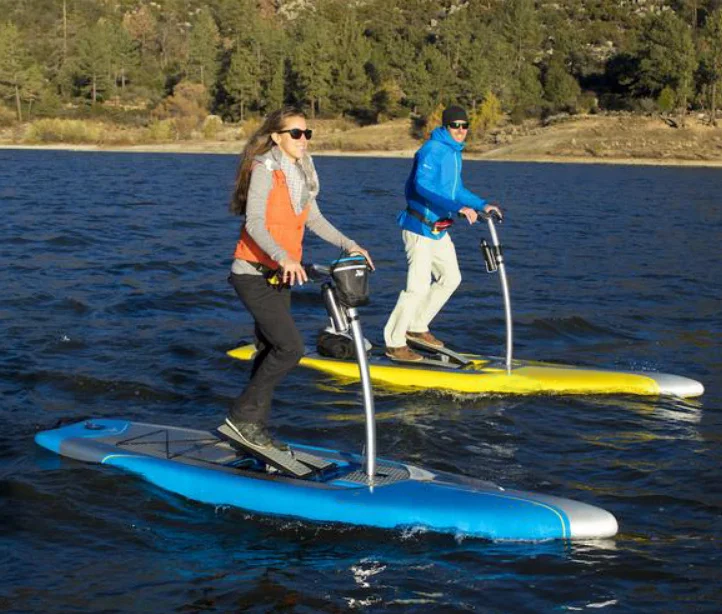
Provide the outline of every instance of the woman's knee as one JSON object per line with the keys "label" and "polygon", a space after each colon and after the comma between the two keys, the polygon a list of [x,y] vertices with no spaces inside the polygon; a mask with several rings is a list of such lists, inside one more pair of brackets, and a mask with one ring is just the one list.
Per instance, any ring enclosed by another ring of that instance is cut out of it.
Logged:
{"label": "woman's knee", "polygon": [[277,352],[283,356],[284,360],[290,363],[297,364],[303,356],[305,352],[305,348],[303,340],[299,333],[295,335],[291,335],[286,339],[281,344],[277,346]]}

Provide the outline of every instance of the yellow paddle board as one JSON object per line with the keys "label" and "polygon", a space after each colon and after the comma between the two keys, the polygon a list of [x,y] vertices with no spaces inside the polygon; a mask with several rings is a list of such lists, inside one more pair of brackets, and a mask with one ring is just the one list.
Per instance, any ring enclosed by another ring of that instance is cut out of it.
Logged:
{"label": "yellow paddle board", "polygon": [[[512,371],[508,374],[502,360],[475,355],[463,354],[471,363],[462,367],[452,362],[446,366],[423,364],[395,362],[384,356],[372,355],[369,359],[370,377],[375,384],[422,389],[444,389],[458,392],[525,395],[530,394],[587,395],[626,394],[652,396],[666,395],[689,398],[702,395],[705,389],[701,383],[686,377],[653,372],[616,371],[530,361],[514,360]],[[309,352],[300,361],[301,365],[338,377],[359,380],[357,361],[324,357],[315,352]],[[227,355],[240,360],[252,360],[256,350],[252,343],[229,351]]]}

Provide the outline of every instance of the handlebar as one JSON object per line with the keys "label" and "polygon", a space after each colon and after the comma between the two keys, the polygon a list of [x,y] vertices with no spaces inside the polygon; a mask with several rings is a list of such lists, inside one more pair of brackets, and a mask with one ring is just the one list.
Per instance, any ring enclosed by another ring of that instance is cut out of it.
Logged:
{"label": "handlebar", "polygon": [[[503,217],[496,212],[497,211],[492,211],[488,213],[483,210],[475,210],[480,219],[487,221],[491,220],[499,224],[503,223]],[[457,217],[466,219],[463,213],[458,213]]]}
{"label": "handlebar", "polygon": [[499,224],[503,223],[503,218],[500,214],[495,211],[491,211],[490,213],[486,213],[485,211],[481,210],[476,212],[480,217],[486,221],[492,220]]}
{"label": "handlebar", "polygon": [[329,266],[312,263],[302,263],[302,265],[309,281],[321,282],[329,279],[331,275]]}

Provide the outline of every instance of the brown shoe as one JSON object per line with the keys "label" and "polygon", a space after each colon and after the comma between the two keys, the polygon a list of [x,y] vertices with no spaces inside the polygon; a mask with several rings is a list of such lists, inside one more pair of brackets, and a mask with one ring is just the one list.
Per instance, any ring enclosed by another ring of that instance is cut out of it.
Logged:
{"label": "brown shoe", "polygon": [[407,332],[406,335],[407,339],[421,344],[433,348],[440,348],[444,347],[444,343],[438,339],[432,334],[428,331],[424,332]]}
{"label": "brown shoe", "polygon": [[391,347],[387,347],[385,352],[386,356],[393,360],[408,362],[417,362],[423,360],[423,357],[419,354],[415,352],[405,345],[400,347],[393,348]]}

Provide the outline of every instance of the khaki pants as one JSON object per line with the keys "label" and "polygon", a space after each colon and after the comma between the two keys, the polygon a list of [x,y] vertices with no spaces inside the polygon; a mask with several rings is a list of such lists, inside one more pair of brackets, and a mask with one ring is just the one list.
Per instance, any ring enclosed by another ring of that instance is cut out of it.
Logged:
{"label": "khaki pants", "polygon": [[387,347],[400,347],[406,345],[406,332],[427,332],[431,322],[461,282],[461,278],[454,245],[448,233],[440,240],[431,239],[403,229],[402,234],[407,257],[408,267],[406,290],[400,293],[397,303],[384,329],[384,339]]}

